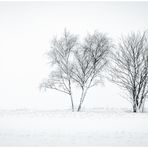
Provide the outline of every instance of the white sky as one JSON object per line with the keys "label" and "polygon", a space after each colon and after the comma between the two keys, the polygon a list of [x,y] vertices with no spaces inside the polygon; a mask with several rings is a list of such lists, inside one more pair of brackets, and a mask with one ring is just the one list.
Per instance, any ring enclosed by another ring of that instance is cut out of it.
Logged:
{"label": "white sky", "polygon": [[[42,108],[46,109],[70,107],[70,102],[68,96],[52,90],[45,92],[40,92],[38,88],[41,81],[47,76],[49,67],[44,53],[49,50],[50,45],[49,42],[54,35],[62,34],[65,27],[73,33],[78,34],[82,37],[88,32],[92,32],[95,30],[108,33],[110,37],[118,38],[121,34],[125,34],[130,31],[142,31],[148,29],[148,2],[1,2],[0,3],[0,108]],[[130,106],[130,104],[120,96],[118,87],[107,82],[104,86],[98,86],[90,91],[84,103],[84,107],[95,107],[102,106],[111,107],[116,106],[123,107]]]}

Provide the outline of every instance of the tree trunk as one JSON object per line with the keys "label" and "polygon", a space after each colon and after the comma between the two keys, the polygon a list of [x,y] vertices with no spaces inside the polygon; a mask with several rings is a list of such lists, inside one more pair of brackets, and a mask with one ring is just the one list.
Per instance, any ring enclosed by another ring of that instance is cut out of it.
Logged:
{"label": "tree trunk", "polygon": [[74,112],[74,106],[72,94],[70,94],[71,102],[72,112]]}
{"label": "tree trunk", "polygon": [[70,77],[68,83],[69,81],[69,93],[71,101],[72,111],[73,113],[74,111],[74,106],[72,94],[71,88],[71,84]]}
{"label": "tree trunk", "polygon": [[83,101],[84,89],[82,87],[82,91],[80,101],[79,106],[77,111],[79,112],[81,109],[81,108]]}
{"label": "tree trunk", "polygon": [[80,102],[79,106],[77,111],[80,111],[82,106],[83,101],[84,103],[84,97],[85,99],[88,88],[86,90],[82,89],[82,92]]}
{"label": "tree trunk", "polygon": [[140,109],[141,112],[144,112],[144,102],[143,102]]}
{"label": "tree trunk", "polygon": [[80,103],[77,111],[79,112],[81,109],[82,103]]}
{"label": "tree trunk", "polygon": [[137,111],[137,106],[135,102],[133,105],[133,112],[136,113]]}
{"label": "tree trunk", "polygon": [[144,98],[140,103],[139,107],[139,111],[142,112],[144,112],[144,108],[145,100]]}

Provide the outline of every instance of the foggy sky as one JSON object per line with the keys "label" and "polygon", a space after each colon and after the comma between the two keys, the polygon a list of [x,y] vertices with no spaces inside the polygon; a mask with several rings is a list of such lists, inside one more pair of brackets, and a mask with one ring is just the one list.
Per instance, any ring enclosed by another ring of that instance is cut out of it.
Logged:
{"label": "foggy sky", "polygon": [[[117,41],[121,34],[126,34],[131,31],[143,31],[148,29],[148,2],[75,2],[0,2],[0,3],[0,108],[38,108],[51,109],[55,107],[58,108],[65,108],[70,107],[70,99],[64,94],[51,90],[44,92],[40,92],[38,88],[41,81],[48,76],[48,72],[50,68],[47,62],[48,62],[44,53],[50,49],[50,41],[53,36],[61,35],[65,27],[72,33],[79,34],[81,39],[83,37],[89,32],[91,33],[95,30],[106,33],[116,41]],[[104,106],[111,107],[116,106],[123,107],[130,106],[128,102],[121,97],[121,93],[118,87],[106,81],[105,86],[100,85],[90,90],[84,103],[84,107],[93,107]]]}

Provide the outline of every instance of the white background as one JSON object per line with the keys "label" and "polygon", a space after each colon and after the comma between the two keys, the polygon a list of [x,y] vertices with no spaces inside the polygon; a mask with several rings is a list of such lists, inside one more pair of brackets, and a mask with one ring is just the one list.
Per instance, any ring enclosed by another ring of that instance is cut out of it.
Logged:
{"label": "white background", "polygon": [[[148,29],[148,2],[0,2],[0,109],[21,108],[37,108],[39,109],[70,108],[70,101],[67,95],[49,89],[47,92],[40,92],[38,88],[41,81],[46,78],[50,67],[47,63],[48,62],[44,53],[50,49],[50,41],[54,35],[61,35],[65,27],[66,28],[73,33],[80,35],[80,38],[84,37],[88,32],[92,33],[95,29],[101,32],[105,32],[116,41],[122,34],[126,34],[131,31],[143,31]],[[121,97],[122,93],[118,87],[106,81],[104,86],[102,85],[93,88],[88,94],[84,104],[85,107],[130,107],[130,103]]]}

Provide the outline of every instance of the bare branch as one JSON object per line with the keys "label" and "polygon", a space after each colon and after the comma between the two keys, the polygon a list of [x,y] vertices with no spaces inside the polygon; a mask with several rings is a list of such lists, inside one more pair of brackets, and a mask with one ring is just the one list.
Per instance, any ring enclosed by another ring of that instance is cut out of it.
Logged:
{"label": "bare branch", "polygon": [[148,45],[147,38],[145,32],[143,34],[139,33],[132,33],[126,37],[121,39],[121,40],[118,45],[118,51],[113,53],[111,58],[113,62],[111,68],[110,66],[111,75],[110,73],[111,79],[111,81],[115,83],[126,90],[128,92],[130,100],[132,100],[133,106],[133,111],[136,112],[140,103],[143,98],[145,98],[147,93],[148,85],[148,64],[147,57],[148,59],[148,54],[147,49],[148,51]]}
{"label": "bare branch", "polygon": [[82,93],[78,110],[79,111],[87,93],[88,89],[96,85],[100,82],[101,73],[106,65],[107,63],[107,56],[109,52],[109,51],[112,46],[108,37],[105,35],[101,33],[96,32],[92,35],[88,34],[83,43],[78,50],[74,51],[74,56],[75,56],[74,60],[73,73],[72,77],[73,79],[76,83],[82,89]]}
{"label": "bare branch", "polygon": [[51,50],[47,53],[49,61],[53,64],[51,65],[55,66],[55,70],[51,72],[48,79],[44,82],[43,81],[42,87],[47,88],[54,89],[56,90],[67,94],[70,95],[71,102],[72,106],[72,110],[74,111],[74,107],[72,95],[71,82],[72,79],[71,78],[73,73],[72,72],[73,66],[72,68],[71,58],[73,51],[76,47],[78,43],[77,42],[77,36],[75,36],[71,34],[65,29],[63,36],[60,39],[54,38],[51,43]]}

